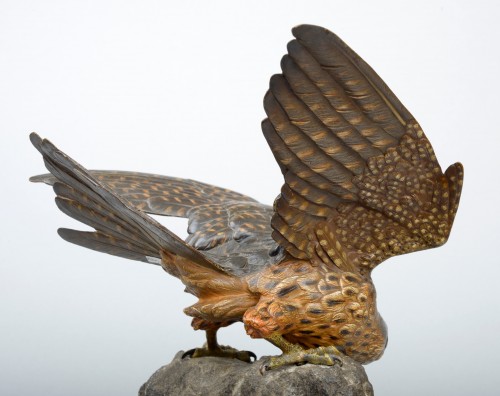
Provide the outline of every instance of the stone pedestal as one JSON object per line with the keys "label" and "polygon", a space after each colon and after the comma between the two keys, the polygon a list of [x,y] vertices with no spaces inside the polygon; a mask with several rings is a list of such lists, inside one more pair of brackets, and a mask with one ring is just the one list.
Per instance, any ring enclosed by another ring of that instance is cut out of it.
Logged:
{"label": "stone pedestal", "polygon": [[373,395],[373,389],[362,366],[349,358],[343,358],[344,364],[340,366],[327,367],[308,364],[300,366],[290,366],[266,372],[263,376],[259,371],[263,359],[251,364],[233,359],[210,357],[191,359],[181,359],[182,351],[175,356],[171,363],[160,368],[151,377],[140,389],[139,396],[158,396],[177,395],[188,396],[201,395],[205,396],[214,395],[246,395],[258,396],[271,395],[275,396],[282,395],[323,395],[364,396]]}

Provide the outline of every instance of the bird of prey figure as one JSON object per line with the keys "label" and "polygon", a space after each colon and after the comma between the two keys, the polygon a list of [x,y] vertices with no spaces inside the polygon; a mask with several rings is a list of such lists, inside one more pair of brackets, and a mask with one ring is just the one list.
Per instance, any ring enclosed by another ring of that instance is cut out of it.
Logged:
{"label": "bird of prey figure", "polygon": [[[207,331],[207,345],[188,352],[192,357],[227,356],[251,362],[255,354],[218,345],[216,334],[219,328],[242,320],[248,335],[254,338],[264,338],[282,350],[282,355],[269,358],[262,367],[263,371],[294,363],[333,365],[346,355],[361,363],[367,363],[380,358],[387,344],[386,326],[376,307],[376,295],[370,274],[378,264],[393,256],[439,246],[447,241],[458,206],[463,178],[463,166],[459,163],[453,164],[443,173],[429,141],[415,119],[370,66],[333,33],[321,27],[302,24],[292,30],[294,38],[281,62],[282,74],[273,75],[263,104],[268,117],[262,122],[263,133],[283,173],[284,183],[272,208],[244,195],[196,181],[142,173],[87,170],[46,140],[33,133],[30,140],[42,155],[50,174],[32,177],[32,181],[53,185],[57,205],[64,213],[94,228],[93,233],[59,228],[61,238],[78,245],[126,258],[160,265],[168,273],[178,278],[199,301],[183,311],[193,318],[192,327]],[[183,217],[188,219],[188,236],[185,242],[147,214]]]}

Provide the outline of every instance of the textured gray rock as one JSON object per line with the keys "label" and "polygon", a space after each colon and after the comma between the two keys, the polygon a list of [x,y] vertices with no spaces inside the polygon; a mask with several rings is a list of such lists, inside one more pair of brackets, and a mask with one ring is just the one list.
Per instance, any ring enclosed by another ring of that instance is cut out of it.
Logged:
{"label": "textured gray rock", "polygon": [[257,396],[272,395],[321,395],[364,396],[373,395],[373,389],[362,366],[347,357],[343,359],[343,366],[326,367],[307,364],[300,366],[290,366],[266,372],[264,376],[260,374],[259,369],[262,363],[262,359],[252,364],[233,359],[210,357],[181,359],[182,351],[175,356],[172,362],[156,371],[146,383],[140,389],[139,396],[155,396],[178,395],[188,396],[201,395],[253,395]]}

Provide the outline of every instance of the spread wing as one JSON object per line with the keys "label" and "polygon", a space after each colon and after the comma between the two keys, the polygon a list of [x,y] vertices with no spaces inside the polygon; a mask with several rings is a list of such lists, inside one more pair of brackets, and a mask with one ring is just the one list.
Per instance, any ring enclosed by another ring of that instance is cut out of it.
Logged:
{"label": "spread wing", "polygon": [[[272,238],[271,219],[273,212],[272,208],[240,193],[192,180],[134,172],[93,170],[88,172],[121,198],[129,202],[137,209],[150,214],[188,218],[188,236],[186,242],[217,264],[225,271],[237,275],[242,275],[259,270],[263,266],[272,264],[282,260],[284,252]],[[58,181],[54,176],[48,174],[32,177],[31,181],[52,185]],[[88,233],[75,234],[73,239],[81,237],[81,244],[84,238],[88,238]],[[88,247],[92,248],[93,240],[90,240]]]}
{"label": "spread wing", "polygon": [[294,40],[288,44],[288,54],[283,57],[281,65],[283,74],[272,76],[264,104],[268,118],[263,121],[262,130],[284,175],[285,183],[275,203],[275,212],[272,219],[273,238],[294,257],[337,266],[341,269],[365,273],[390,256],[438,246],[447,240],[458,205],[463,177],[463,167],[458,163],[453,165],[443,174],[428,140],[412,116],[375,72],[338,37],[325,29],[315,26],[303,25],[293,29]]}

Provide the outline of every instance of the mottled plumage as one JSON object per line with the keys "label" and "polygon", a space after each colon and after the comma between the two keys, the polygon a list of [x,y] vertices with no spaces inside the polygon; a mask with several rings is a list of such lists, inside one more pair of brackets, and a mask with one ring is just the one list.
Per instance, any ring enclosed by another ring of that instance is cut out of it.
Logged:
{"label": "mottled plumage", "polygon": [[[111,171],[87,171],[47,141],[32,133],[32,143],[42,154],[51,175],[36,176],[30,180],[53,185],[58,207],[68,215],[94,228],[95,233],[61,229],[58,233],[66,240],[98,251],[161,265],[168,273],[179,278],[199,301],[184,311],[194,317],[193,328],[207,330],[207,348],[193,351],[193,356],[212,354],[249,360],[251,355],[218,346],[215,336],[217,328],[242,320],[249,336],[264,338],[282,349],[284,355],[271,359],[264,369],[297,362],[334,365],[338,354],[345,354],[365,364],[381,357],[387,342],[386,327],[376,308],[375,290],[370,277],[372,269],[389,257],[442,245],[448,238],[458,206],[464,170],[459,163],[450,166],[443,174],[430,143],[417,122],[374,71],[334,34],[320,27],[303,25],[293,29],[294,36],[281,63],[282,73],[272,77],[263,104],[268,117],[262,123],[263,133],[283,173],[285,182],[272,208],[242,194],[190,180],[138,173]],[[147,213],[188,218],[188,237],[186,243],[150,217]]]}
{"label": "mottled plumage", "polygon": [[[157,175],[120,171],[95,171],[88,171],[97,182],[102,183],[115,193],[141,211],[150,214],[188,218],[188,237],[186,242],[230,273],[240,276],[247,273],[259,270],[261,266],[278,262],[283,258],[283,251],[271,237],[272,230],[270,222],[273,212],[272,207],[262,204],[247,196],[235,192],[196,181]],[[86,233],[78,231],[71,231],[71,242],[96,250],[137,260],[160,264],[158,248],[143,254],[139,259],[136,251],[117,253],[115,244],[106,247],[96,242],[106,237],[97,233]],[[118,222],[112,213],[106,221],[106,212],[95,207],[95,203],[90,200],[81,192],[79,197],[73,197],[73,202],[85,200],[87,207],[93,207],[95,212],[100,213],[109,226]],[[32,177],[31,181],[55,185],[56,193],[60,198],[64,196],[55,176],[49,174]],[[124,235],[120,230],[113,232],[108,229],[106,236],[115,235],[121,243]],[[93,224],[64,210],[57,200],[59,207],[67,214],[95,228]],[[69,229],[62,232],[63,238],[68,239]]]}

